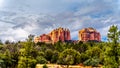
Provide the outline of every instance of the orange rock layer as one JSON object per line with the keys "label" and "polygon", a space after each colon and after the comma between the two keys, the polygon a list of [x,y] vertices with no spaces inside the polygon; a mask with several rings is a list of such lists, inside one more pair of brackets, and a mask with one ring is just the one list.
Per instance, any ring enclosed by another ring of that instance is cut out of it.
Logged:
{"label": "orange rock layer", "polygon": [[[43,34],[38,37],[35,37],[34,40],[35,43],[40,42],[50,43],[54,43],[60,41],[64,42],[65,41],[70,41],[71,39],[70,33],[69,29],[64,28],[66,29],[60,27],[60,28],[55,29],[48,34]],[[88,41],[99,41],[97,42],[101,41],[101,37],[99,32],[98,32],[93,28],[85,28],[79,31],[79,41],[87,42]]]}
{"label": "orange rock layer", "polygon": [[35,43],[40,42],[53,43],[60,41],[65,42],[63,41],[70,40],[71,40],[70,32],[69,29],[64,28],[66,29],[59,27],[61,28],[56,29],[52,31],[48,34],[43,34],[38,37],[35,37],[34,41]]}
{"label": "orange rock layer", "polygon": [[87,42],[88,41],[92,41],[90,40],[95,41],[99,41],[97,42],[101,41],[101,37],[99,32],[98,32],[93,28],[89,27],[91,28],[85,28],[79,31],[79,41]]}

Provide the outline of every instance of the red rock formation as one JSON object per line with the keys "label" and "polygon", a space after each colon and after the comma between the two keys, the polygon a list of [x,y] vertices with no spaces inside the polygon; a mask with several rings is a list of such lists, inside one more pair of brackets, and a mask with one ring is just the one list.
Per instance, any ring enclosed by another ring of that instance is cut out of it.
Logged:
{"label": "red rock formation", "polygon": [[79,41],[84,41],[84,42],[92,40],[97,41],[101,41],[101,38],[100,33],[95,30],[96,29],[90,28],[85,28],[79,31]]}
{"label": "red rock formation", "polygon": [[39,37],[39,42],[51,42],[51,39],[49,35],[44,34]]}
{"label": "red rock formation", "polygon": [[55,42],[62,41],[62,42],[66,40],[71,40],[70,33],[71,32],[67,29],[64,29],[60,27],[60,28],[54,30],[49,34],[51,34],[51,38],[53,42]]}
{"label": "red rock formation", "polygon": [[43,42],[50,43],[51,41],[51,39],[49,35],[43,34],[38,37],[35,37],[34,40],[35,43],[39,42]]}
{"label": "red rock formation", "polygon": [[[44,34],[39,37],[37,37],[34,39],[35,43],[40,42],[50,42],[54,43],[60,41],[64,42],[66,40],[71,40],[70,33],[71,32],[67,29],[61,28],[61,27],[52,31],[48,34]],[[39,39],[38,40],[38,38],[39,38]]]}

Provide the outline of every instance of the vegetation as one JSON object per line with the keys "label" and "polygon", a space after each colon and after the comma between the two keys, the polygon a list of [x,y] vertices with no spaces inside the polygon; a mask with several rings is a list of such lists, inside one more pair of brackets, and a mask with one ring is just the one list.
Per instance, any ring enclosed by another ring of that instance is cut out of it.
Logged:
{"label": "vegetation", "polygon": [[118,68],[119,65],[120,67],[120,32],[117,27],[118,26],[112,25],[114,26],[111,26],[108,32],[108,38],[109,42],[96,42],[98,43],[93,42],[89,42],[83,43],[84,42],[74,43],[60,42],[60,41],[54,44],[47,44],[40,42],[36,44],[33,41],[33,35],[29,35],[27,40],[23,42],[11,42],[8,40],[4,43],[1,42],[3,41],[0,41],[0,67],[3,68],[35,68],[35,65],[38,64],[44,64],[43,68],[47,68],[46,64],[49,63],[54,63],[58,64],[67,65],[67,68],[70,66],[68,65],[74,65],[82,63],[83,64],[87,66],[96,66],[101,65],[105,68]]}
{"label": "vegetation", "polygon": [[70,66],[68,65],[79,64],[80,62],[80,53],[77,51],[73,49],[65,49],[64,51],[60,53],[58,61],[59,64],[62,64],[67,65],[67,68]]}
{"label": "vegetation", "polygon": [[48,68],[46,64],[45,65],[44,63],[43,68]]}

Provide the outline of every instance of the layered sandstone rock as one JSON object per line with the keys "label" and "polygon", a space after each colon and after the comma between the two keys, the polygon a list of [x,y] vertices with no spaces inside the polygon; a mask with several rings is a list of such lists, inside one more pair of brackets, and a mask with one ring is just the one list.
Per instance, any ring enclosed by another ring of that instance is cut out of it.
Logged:
{"label": "layered sandstone rock", "polygon": [[89,27],[91,28],[85,28],[79,31],[79,41],[84,41],[82,42],[91,41],[101,41],[101,38],[100,33],[95,30],[96,29]]}
{"label": "layered sandstone rock", "polygon": [[34,43],[41,42],[47,42],[45,43],[49,42],[54,43],[60,41],[65,42],[63,41],[70,40],[71,40],[70,32],[69,29],[64,28],[66,29],[59,27],[61,28],[55,29],[48,34],[39,35],[41,36],[39,37],[35,37],[34,41],[36,42]]}
{"label": "layered sandstone rock", "polygon": [[40,34],[39,41],[40,42],[51,42],[51,37],[49,35],[43,34],[41,36]]}
{"label": "layered sandstone rock", "polygon": [[51,32],[49,33],[51,34],[49,34],[53,42],[62,41],[62,42],[66,40],[71,40],[70,33],[71,32],[67,29],[61,28],[61,27],[57,29],[56,29]]}

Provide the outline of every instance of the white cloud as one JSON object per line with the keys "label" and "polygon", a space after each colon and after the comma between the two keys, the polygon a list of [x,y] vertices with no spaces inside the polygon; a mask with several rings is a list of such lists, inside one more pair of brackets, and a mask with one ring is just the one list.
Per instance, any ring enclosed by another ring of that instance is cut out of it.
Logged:
{"label": "white cloud", "polygon": [[[97,29],[101,34],[102,37],[106,37],[109,26],[113,24],[117,24],[119,29],[120,27],[120,18],[118,10],[118,4],[116,1],[112,0],[103,0],[99,1],[93,0],[92,1],[88,0],[62,0],[58,1],[54,0],[49,1],[47,0],[41,0],[37,1],[33,0],[24,0],[26,1],[20,0],[16,2],[16,0],[9,0],[5,2],[6,4],[5,10],[1,11],[0,12],[0,34],[0,39],[4,40],[4,41],[8,39],[13,41],[16,40],[24,40],[30,34],[39,35],[44,33],[48,33],[52,30],[59,27],[69,28],[71,32],[71,37],[74,39],[78,39],[78,31],[83,28],[88,27],[93,27]],[[12,3],[17,3],[15,4]],[[20,8],[22,9],[19,9]]]}
{"label": "white cloud", "polygon": [[19,28],[20,29],[14,29],[16,30],[9,28],[11,29],[9,29],[6,31],[2,31],[0,35],[1,40],[5,41],[6,40],[14,41],[25,40],[25,38],[27,38],[30,33],[24,30]]}

